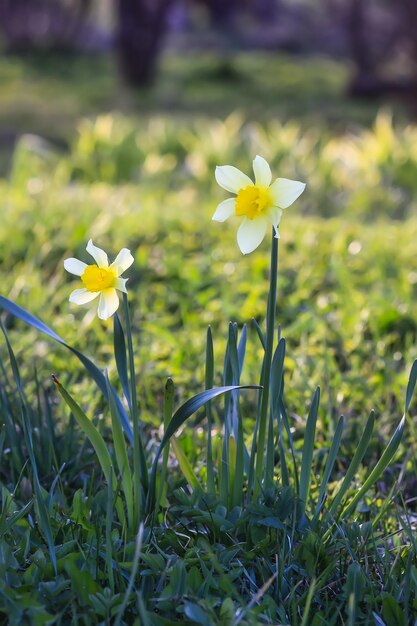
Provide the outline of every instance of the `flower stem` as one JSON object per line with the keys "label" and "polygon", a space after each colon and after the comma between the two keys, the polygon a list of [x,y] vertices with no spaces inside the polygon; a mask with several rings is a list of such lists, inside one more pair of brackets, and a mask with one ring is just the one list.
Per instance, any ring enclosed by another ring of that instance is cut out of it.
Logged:
{"label": "flower stem", "polygon": [[262,484],[264,469],[264,460],[265,444],[268,420],[271,363],[273,354],[275,327],[276,304],[278,265],[278,240],[275,236],[274,230],[272,230],[271,263],[270,261],[270,284],[267,309],[266,330],[266,346],[264,358],[263,379],[263,385],[261,401],[259,425],[259,433],[258,437],[254,489],[253,495],[254,499],[258,497]]}
{"label": "flower stem", "polygon": [[134,523],[135,529],[139,527],[141,504],[141,444],[139,422],[139,415],[136,390],[136,383],[133,348],[131,321],[130,312],[127,294],[123,293],[123,297],[126,323],[126,329],[128,352],[130,376],[131,408],[133,427],[133,488],[135,507],[135,512]]}

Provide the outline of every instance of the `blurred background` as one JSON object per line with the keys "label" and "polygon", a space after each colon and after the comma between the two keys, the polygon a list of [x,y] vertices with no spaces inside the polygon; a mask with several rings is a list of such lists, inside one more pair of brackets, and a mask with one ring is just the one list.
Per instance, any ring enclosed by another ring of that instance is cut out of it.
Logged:
{"label": "blurred background", "polygon": [[23,132],[39,133],[58,144],[67,142],[78,117],[110,111],[120,111],[140,116],[164,113],[181,116],[206,115],[223,117],[237,109],[252,119],[305,117],[333,124],[340,130],[353,123],[371,123],[377,104],[388,101],[405,115],[417,114],[417,6],[413,0],[274,0],[0,0],[0,32],[2,56],[0,62],[0,139],[3,152]]}
{"label": "blurred background", "polygon": [[[236,223],[212,224],[211,215],[224,196],[213,178],[215,164],[233,163],[249,173],[252,159],[257,152],[269,160],[275,174],[308,182],[306,193],[283,217],[278,314],[290,343],[288,364],[289,392],[295,402],[310,398],[316,383],[323,383],[329,430],[340,412],[354,416],[376,404],[389,428],[412,358],[416,358],[417,234],[417,126],[417,3],[413,0],[115,0],[0,0],[0,255],[2,292],[44,319],[68,340],[89,351],[103,367],[112,358],[107,326],[96,322],[93,309],[71,307],[66,300],[74,282],[63,272],[62,261],[67,255],[84,258],[87,238],[115,253],[123,246],[130,246],[137,260],[129,282],[141,333],[138,357],[145,382],[143,405],[152,407],[164,375],[174,375],[178,383],[194,389],[203,382],[204,327],[210,322],[223,343],[229,318],[242,324],[254,317],[262,322],[265,309],[268,244],[244,259],[235,245]],[[58,355],[51,356],[47,344],[33,344],[34,335],[18,326],[14,344],[30,357],[35,354],[76,375],[77,365]],[[248,358],[247,381],[258,371],[259,349],[255,346]]]}

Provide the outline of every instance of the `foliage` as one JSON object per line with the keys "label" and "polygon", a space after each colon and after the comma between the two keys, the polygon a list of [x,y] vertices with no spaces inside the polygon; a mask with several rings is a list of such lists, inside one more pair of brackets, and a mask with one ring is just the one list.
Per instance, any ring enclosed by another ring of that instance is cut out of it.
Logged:
{"label": "foliage", "polygon": [[[416,613],[416,556],[411,503],[404,507],[416,471],[409,457],[416,443],[411,419],[404,433],[406,446],[399,446],[405,425],[401,415],[411,407],[417,368],[409,369],[416,356],[414,316],[416,219],[412,216],[415,187],[415,128],[394,128],[388,115],[380,115],[372,130],[334,137],[312,130],[306,133],[295,123],[244,124],[236,114],[225,121],[179,125],[159,118],[140,128],[130,119],[106,116],[82,122],[68,154],[26,136],[17,147],[10,177],[1,181],[0,261],[4,270],[2,292],[48,324],[68,344],[88,354],[108,375],[128,412],[137,389],[142,451],[133,451],[121,428],[121,410],[109,383],[84,360],[85,370],[63,345],[55,345],[8,313],[3,317],[10,343],[2,345],[0,376],[2,481],[0,527],[1,607],[3,623],[66,624],[300,624],[407,624]],[[204,387],[258,384],[262,366],[268,266],[266,245],[251,257],[242,257],[236,248],[234,228],[209,223],[219,197],[212,183],[212,169],[216,163],[235,163],[243,168],[257,151],[269,158],[280,175],[309,180],[306,196],[283,216],[278,293],[278,320],[288,343],[275,341],[271,383],[272,422],[268,423],[264,486],[256,498],[250,498],[250,453],[258,411],[257,390],[229,393],[223,401],[204,394]],[[106,248],[130,247],[137,260],[129,284],[133,307],[134,348],[129,347],[130,325],[126,310],[115,321],[115,345],[111,342],[112,323],[99,323],[93,311],[72,309],[66,300],[70,285],[61,264],[69,254],[82,257],[85,241],[92,235]],[[70,415],[46,377],[53,370]],[[363,421],[373,404],[377,412]],[[141,484],[134,487],[141,467]]]}

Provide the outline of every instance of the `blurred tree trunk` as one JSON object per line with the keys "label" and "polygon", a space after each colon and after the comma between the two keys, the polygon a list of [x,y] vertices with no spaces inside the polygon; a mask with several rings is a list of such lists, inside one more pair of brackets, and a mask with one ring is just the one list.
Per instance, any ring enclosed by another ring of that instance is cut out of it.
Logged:
{"label": "blurred tree trunk", "polygon": [[154,78],[157,60],[167,23],[167,15],[173,0],[117,0],[118,23],[117,38],[117,44],[121,66],[124,76],[131,84],[139,86],[149,84]]}
{"label": "blurred tree trunk", "polygon": [[[416,0],[397,0],[389,6],[389,11],[383,21],[377,19],[376,10],[368,0],[351,0],[347,6],[346,22],[352,58],[355,64],[356,72],[350,85],[350,93],[355,96],[378,97],[387,94],[396,94],[413,97],[417,92],[417,4]],[[405,75],[387,77],[384,73],[384,67],[387,62],[392,63],[398,54],[402,65],[408,70]]]}

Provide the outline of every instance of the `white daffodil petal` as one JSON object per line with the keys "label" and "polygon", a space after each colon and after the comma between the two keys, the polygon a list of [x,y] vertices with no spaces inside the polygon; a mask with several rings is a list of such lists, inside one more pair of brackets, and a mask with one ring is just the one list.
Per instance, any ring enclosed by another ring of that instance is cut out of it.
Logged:
{"label": "white daffodil petal", "polygon": [[221,187],[230,192],[238,194],[239,190],[253,184],[253,181],[249,177],[234,166],[224,165],[226,166],[217,166],[215,172],[216,181]]}
{"label": "white daffodil petal", "polygon": [[97,247],[93,243],[91,238],[88,242],[86,249],[89,254],[93,257],[99,267],[108,267],[108,257],[106,253],[102,249]]}
{"label": "white daffodil petal", "polygon": [[116,289],[107,289],[102,291],[100,297],[98,309],[98,317],[103,320],[105,320],[112,316],[116,311],[119,305],[119,300]]}
{"label": "white daffodil petal", "polygon": [[237,237],[237,241],[240,249],[243,254],[247,254],[255,250],[260,244],[264,238],[266,232],[267,220],[265,217],[260,217],[253,220],[246,218],[244,218],[238,230]]}
{"label": "white daffodil petal", "polygon": [[226,200],[225,200],[218,205],[214,214],[212,218],[213,221],[222,222],[226,220],[231,216],[235,214],[236,209],[235,208],[235,198],[231,198]]}
{"label": "white daffodil petal", "polygon": [[261,187],[267,187],[271,184],[272,176],[271,170],[269,165],[265,159],[257,154],[253,162],[253,168],[255,176],[255,183]]}
{"label": "white daffodil petal", "polygon": [[277,178],[270,188],[271,195],[275,204],[282,209],[289,207],[303,192],[306,186],[304,183],[283,178]]}
{"label": "white daffodil petal", "polygon": [[116,289],[124,293],[127,293],[126,285],[127,281],[127,279],[124,279],[119,277],[119,278],[116,279],[115,284],[115,289]]}
{"label": "white daffodil petal", "polygon": [[282,215],[283,211],[277,207],[274,207],[269,210],[268,215],[270,222],[274,228],[277,228],[280,222]]}
{"label": "white daffodil petal", "polygon": [[84,288],[80,289],[76,289],[70,294],[69,301],[76,304],[81,305],[85,304],[92,301],[98,296],[100,292],[91,292]]}
{"label": "white daffodil petal", "polygon": [[64,266],[65,270],[72,274],[79,276],[81,276],[84,272],[87,266],[87,264],[75,258],[69,258],[64,261]]}
{"label": "white daffodil petal", "polygon": [[117,269],[118,275],[120,275],[130,267],[134,261],[134,259],[129,249],[123,248],[119,253],[116,258],[110,266],[111,267]]}

